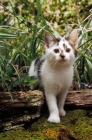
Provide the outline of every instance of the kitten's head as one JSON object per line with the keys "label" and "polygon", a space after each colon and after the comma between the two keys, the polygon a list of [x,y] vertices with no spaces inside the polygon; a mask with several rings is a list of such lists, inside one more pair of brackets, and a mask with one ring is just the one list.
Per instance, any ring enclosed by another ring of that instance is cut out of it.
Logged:
{"label": "kitten's head", "polygon": [[45,33],[45,37],[44,38],[45,42],[46,56],[48,61],[53,65],[58,65],[56,64],[63,65],[73,65],[74,61],[75,61],[75,57],[77,53],[78,37],[77,30],[75,30],[77,29],[73,30],[68,38],[66,39],[62,37],[58,38],[55,38],[48,32]]}

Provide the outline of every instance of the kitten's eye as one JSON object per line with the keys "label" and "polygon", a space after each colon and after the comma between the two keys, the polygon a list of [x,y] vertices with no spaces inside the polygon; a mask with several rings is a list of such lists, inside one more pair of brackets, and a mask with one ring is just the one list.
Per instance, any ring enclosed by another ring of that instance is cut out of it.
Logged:
{"label": "kitten's eye", "polygon": [[72,50],[70,48],[66,48],[66,52],[70,52]]}
{"label": "kitten's eye", "polygon": [[59,53],[59,49],[54,49],[55,54],[56,53]]}

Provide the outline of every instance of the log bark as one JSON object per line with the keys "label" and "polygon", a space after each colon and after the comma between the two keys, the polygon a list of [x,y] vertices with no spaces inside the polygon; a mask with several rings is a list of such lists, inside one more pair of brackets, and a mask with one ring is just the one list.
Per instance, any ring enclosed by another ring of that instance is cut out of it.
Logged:
{"label": "log bark", "polygon": [[70,105],[73,109],[73,107],[82,108],[88,108],[88,107],[92,108],[92,89],[85,89],[83,90],[73,91],[69,91],[68,95],[67,96],[65,104],[68,108]]}
{"label": "log bark", "polygon": [[[13,129],[27,125],[26,124],[26,123],[31,122],[32,122],[32,120],[37,118],[41,116],[40,115],[41,108],[44,102],[44,96],[42,92],[37,90],[32,91],[30,90],[26,92],[19,91],[21,92],[12,92],[11,94],[8,92],[0,92],[0,131],[3,131]],[[11,97],[12,95],[12,99],[11,101]]]}

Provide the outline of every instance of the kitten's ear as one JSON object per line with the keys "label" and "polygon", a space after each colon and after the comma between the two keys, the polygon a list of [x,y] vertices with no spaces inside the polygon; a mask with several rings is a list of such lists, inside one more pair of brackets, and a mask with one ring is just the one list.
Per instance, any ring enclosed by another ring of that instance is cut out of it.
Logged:
{"label": "kitten's ear", "polygon": [[47,31],[46,31],[44,37],[45,44],[47,48],[49,48],[53,46],[57,41],[55,37],[54,39],[54,36],[52,35]]}
{"label": "kitten's ear", "polygon": [[68,39],[68,40],[70,43],[71,44],[72,44],[74,48],[77,48],[78,46],[78,34],[77,29],[74,29],[71,33]]}

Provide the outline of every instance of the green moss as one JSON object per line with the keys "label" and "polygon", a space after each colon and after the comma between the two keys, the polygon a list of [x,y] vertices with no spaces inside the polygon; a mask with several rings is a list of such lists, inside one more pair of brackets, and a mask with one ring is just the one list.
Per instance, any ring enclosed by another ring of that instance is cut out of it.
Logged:
{"label": "green moss", "polygon": [[88,111],[80,109],[81,110],[75,110],[67,111],[67,115],[66,116],[61,118],[61,123],[59,124],[48,123],[47,120],[47,115],[42,115],[42,117],[35,121],[28,130],[13,130],[0,133],[0,140],[92,140],[92,111],[88,110]]}
{"label": "green moss", "polygon": [[67,126],[76,134],[76,138],[79,140],[92,140],[92,117],[91,117],[88,115],[86,114],[89,114],[90,111],[82,110],[75,110],[67,112],[67,115],[63,118],[62,119],[62,123]]}

